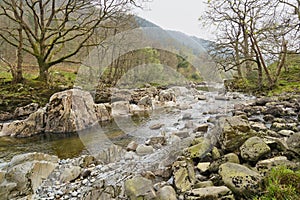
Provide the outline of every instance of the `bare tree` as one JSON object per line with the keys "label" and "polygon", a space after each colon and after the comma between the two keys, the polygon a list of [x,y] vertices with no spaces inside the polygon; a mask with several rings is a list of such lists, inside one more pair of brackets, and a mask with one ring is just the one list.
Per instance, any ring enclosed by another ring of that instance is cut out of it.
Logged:
{"label": "bare tree", "polygon": [[[265,76],[269,87],[273,87],[277,82],[286,59],[288,48],[293,48],[293,42],[289,42],[293,34],[295,34],[295,18],[288,12],[290,9],[283,6],[278,2],[269,0],[217,0],[208,2],[209,9],[202,18],[208,24],[215,24],[217,27],[217,33],[216,48],[211,50],[222,65],[225,70],[237,69],[239,78],[243,76],[241,68],[246,69],[246,77],[250,73],[252,69],[257,69],[258,73],[257,81],[260,89],[263,85],[263,79]],[[268,65],[272,63],[277,63],[276,73],[271,73]]]}
{"label": "bare tree", "polygon": [[47,81],[48,71],[52,66],[62,62],[73,62],[72,58],[80,52],[83,48],[98,45],[105,40],[105,33],[99,40],[89,40],[96,32],[100,32],[110,28],[107,22],[116,20],[126,16],[125,12],[130,8],[130,5],[135,4],[133,0],[43,0],[2,0],[0,4],[0,16],[9,20],[9,25],[0,27],[0,35],[7,43],[28,53],[35,57],[39,67],[39,79],[43,81]]}

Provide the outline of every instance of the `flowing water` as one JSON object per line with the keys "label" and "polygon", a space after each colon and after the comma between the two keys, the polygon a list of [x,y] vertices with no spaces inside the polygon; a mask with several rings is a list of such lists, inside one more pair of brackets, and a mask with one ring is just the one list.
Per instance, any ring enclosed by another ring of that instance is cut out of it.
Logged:
{"label": "flowing water", "polygon": [[[55,155],[63,159],[76,157],[85,154],[92,154],[102,149],[107,145],[114,144],[125,146],[133,139],[142,143],[148,138],[154,136],[164,133],[176,132],[185,129],[186,121],[182,120],[183,114],[190,114],[192,123],[197,124],[206,123],[209,118],[224,114],[228,114],[235,103],[242,101],[250,97],[243,96],[237,100],[225,101],[214,99],[219,94],[216,92],[204,92],[207,99],[206,101],[198,101],[190,94],[184,94],[178,98],[177,105],[180,101],[182,106],[172,107],[153,111],[149,113],[144,113],[123,118],[116,118],[112,122],[100,124],[95,127],[79,133],[67,134],[42,134],[27,138],[0,137],[0,160],[6,161],[11,159],[15,155],[30,152],[41,152]],[[163,124],[163,127],[159,130],[151,130],[149,127],[156,124]]]}

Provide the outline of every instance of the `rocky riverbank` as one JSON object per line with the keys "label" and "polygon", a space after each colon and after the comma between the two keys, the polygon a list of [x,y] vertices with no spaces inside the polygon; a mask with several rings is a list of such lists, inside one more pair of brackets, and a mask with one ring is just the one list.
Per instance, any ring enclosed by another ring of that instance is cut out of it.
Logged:
{"label": "rocky riverbank", "polygon": [[[0,164],[0,196],[4,199],[110,199],[159,199],[163,200],[190,199],[251,199],[263,191],[262,182],[267,173],[275,166],[284,165],[293,169],[299,169],[300,144],[300,124],[299,120],[300,104],[300,95],[287,95],[270,98],[262,98],[238,103],[232,108],[227,100],[241,98],[242,95],[233,93],[226,96],[220,96],[216,94],[195,92],[182,88],[172,90],[169,94],[175,94],[176,98],[176,104],[172,95],[165,99],[166,104],[172,106],[172,112],[166,117],[175,116],[181,116],[168,124],[162,117],[154,120],[141,130],[155,134],[141,141],[132,141],[125,149],[113,144],[97,154],[83,156],[72,159],[59,159],[55,156],[38,153],[32,153],[15,156],[10,162]],[[115,109],[119,117],[122,113],[127,116],[128,107],[116,100],[122,109]],[[211,103],[229,104],[224,107],[214,107],[214,109],[207,109]],[[204,121],[198,117],[210,114]],[[178,95],[183,97],[181,100]],[[176,115],[177,111],[181,114]]]}

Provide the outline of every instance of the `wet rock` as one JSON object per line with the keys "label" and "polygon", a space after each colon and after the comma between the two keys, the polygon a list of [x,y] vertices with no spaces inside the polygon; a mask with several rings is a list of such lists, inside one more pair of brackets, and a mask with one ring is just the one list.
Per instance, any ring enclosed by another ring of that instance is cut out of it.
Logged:
{"label": "wet rock", "polygon": [[254,137],[250,138],[240,147],[241,155],[242,158],[248,161],[256,161],[260,159],[263,156],[267,154],[272,150],[270,148],[261,138],[257,137]]}
{"label": "wet rock", "polygon": [[151,130],[155,130],[159,129],[165,125],[163,124],[155,124],[149,127]]}
{"label": "wet rock", "polygon": [[291,150],[299,155],[300,155],[300,132],[299,132],[297,133],[296,133],[289,137],[286,142],[290,150]]}
{"label": "wet rock", "polygon": [[181,192],[185,192],[191,189],[192,187],[195,183],[195,173],[193,163],[192,161],[187,159],[188,160],[178,161],[174,162],[172,166],[174,179],[174,184],[177,190]]}
{"label": "wet rock", "polygon": [[101,161],[102,162],[108,164],[106,163],[111,163],[117,161],[118,161],[123,157],[126,152],[121,146],[115,145],[110,145],[107,149],[103,150],[95,156],[97,160]]}
{"label": "wet rock", "polygon": [[126,150],[129,151],[136,151],[136,150],[138,146],[138,144],[134,141],[132,141],[127,145]]}
{"label": "wet rock", "polygon": [[154,148],[151,146],[144,145],[142,144],[143,145],[138,145],[137,149],[136,150],[137,155],[143,156],[146,155],[150,154],[154,152]]}
{"label": "wet rock", "polygon": [[78,166],[70,166],[72,167],[65,168],[62,172],[60,177],[60,181],[64,183],[66,183],[72,181],[76,179],[80,176],[81,172],[81,168]]}
{"label": "wet rock", "polygon": [[152,181],[142,177],[138,176],[136,177],[135,177],[126,181],[125,184],[125,192],[128,197],[132,200],[136,200],[143,199],[147,200],[154,199],[156,196],[155,192],[152,185]]}
{"label": "wet rock", "polygon": [[165,186],[161,188],[160,188],[157,193],[158,200],[177,200],[176,193],[174,189],[170,186]]}
{"label": "wet rock", "polygon": [[225,186],[218,186],[220,187],[215,186],[211,186],[211,187],[200,188],[194,189],[190,191],[185,195],[185,199],[190,200],[209,200],[207,199],[215,200],[219,199],[234,200],[234,197],[230,189]]}
{"label": "wet rock", "polygon": [[211,163],[210,162],[209,169],[207,169],[211,172],[217,172],[219,169],[220,165],[221,165],[228,162],[233,163],[239,164],[240,163],[239,159],[237,155],[233,153],[228,153],[230,154],[227,154],[219,158]]}
{"label": "wet rock", "polygon": [[229,117],[221,118],[219,122],[219,127],[221,127],[221,132],[220,141],[221,145],[224,150],[232,151],[238,148],[249,138],[254,134],[251,130],[250,127],[249,122],[239,116],[235,116],[233,117]]}
{"label": "wet rock", "polygon": [[201,124],[203,125],[199,125],[194,131],[195,132],[207,132],[208,130],[209,125],[207,124]]}
{"label": "wet rock", "polygon": [[264,115],[263,119],[267,122],[271,122],[276,118],[272,115],[268,114],[266,115]]}
{"label": "wet rock", "polygon": [[152,145],[150,146],[159,145],[157,144],[161,145],[165,145],[166,143],[166,138],[162,136],[158,136],[156,137],[152,137],[147,141],[146,142],[147,145]]}
{"label": "wet rock", "polygon": [[197,140],[196,144],[192,146],[185,149],[184,150],[184,155],[190,158],[201,158],[205,156],[211,149],[212,148],[211,141],[209,139],[202,137],[204,138],[199,138],[195,139]]}
{"label": "wet rock", "polygon": [[130,113],[130,106],[128,101],[116,101],[118,102],[113,102],[111,105],[111,111],[112,109],[111,113],[113,117],[126,116],[128,116]]}
{"label": "wet rock", "polygon": [[246,196],[254,194],[256,195],[260,188],[259,185],[262,179],[261,175],[254,171],[244,166],[238,164],[232,163],[225,163],[220,166],[219,173],[221,175],[222,179],[226,186],[230,188],[232,191],[240,196]]}

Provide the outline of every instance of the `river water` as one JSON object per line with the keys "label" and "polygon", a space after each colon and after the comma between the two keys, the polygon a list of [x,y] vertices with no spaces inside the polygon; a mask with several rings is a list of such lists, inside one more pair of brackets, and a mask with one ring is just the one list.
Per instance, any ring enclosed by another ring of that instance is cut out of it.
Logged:
{"label": "river water", "polygon": [[[11,159],[14,155],[30,152],[41,152],[56,155],[62,159],[71,158],[86,154],[92,154],[102,149],[104,142],[116,144],[124,147],[133,139],[141,143],[150,137],[177,131],[184,130],[188,120],[182,120],[184,115],[190,115],[189,121],[195,125],[206,123],[211,118],[215,118],[221,115],[228,115],[234,104],[252,98],[239,94],[238,98],[232,98],[232,94],[229,94],[231,101],[219,100],[215,100],[219,92],[201,92],[206,96],[207,100],[201,101],[195,99],[193,95],[188,93],[184,93],[179,97],[177,97],[177,106],[156,110],[149,113],[143,113],[123,118],[117,118],[111,122],[103,123],[98,126],[80,133],[64,134],[41,134],[27,138],[0,137],[0,160],[7,161]],[[160,130],[151,130],[149,127],[156,124],[164,124]]]}

